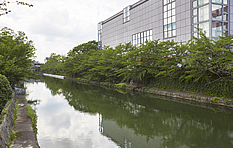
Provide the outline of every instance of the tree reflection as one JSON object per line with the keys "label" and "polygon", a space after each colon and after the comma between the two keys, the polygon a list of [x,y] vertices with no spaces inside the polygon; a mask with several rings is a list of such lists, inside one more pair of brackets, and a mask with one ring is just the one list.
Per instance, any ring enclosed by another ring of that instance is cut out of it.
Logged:
{"label": "tree reflection", "polygon": [[52,95],[63,95],[70,105],[79,111],[91,114],[101,114],[103,119],[116,122],[119,127],[126,127],[133,130],[135,135],[147,136],[147,141],[156,137],[162,137],[161,146],[162,147],[172,148],[177,147],[232,147],[233,138],[228,134],[233,132],[233,116],[231,113],[223,112],[215,112],[211,109],[180,103],[174,102],[153,97],[144,96],[134,93],[120,93],[111,89],[106,89],[96,86],[79,84],[75,82],[52,78],[44,77],[40,80],[46,83],[47,88],[51,90]]}

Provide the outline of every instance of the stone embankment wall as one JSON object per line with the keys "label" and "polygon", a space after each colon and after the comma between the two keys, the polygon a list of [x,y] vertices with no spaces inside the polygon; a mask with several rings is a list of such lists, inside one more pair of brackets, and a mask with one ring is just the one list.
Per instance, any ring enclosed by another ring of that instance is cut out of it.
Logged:
{"label": "stone embankment wall", "polygon": [[179,99],[185,100],[198,102],[202,103],[218,105],[218,106],[222,106],[233,109],[233,98],[223,98],[220,100],[213,101],[212,98],[214,98],[213,96],[209,96],[205,95],[191,93],[181,92],[172,91],[159,89],[155,88],[139,87],[135,85],[127,85],[127,87],[123,88],[116,86],[113,84],[110,86],[100,82],[96,81],[88,81],[80,79],[65,77],[65,78],[73,81],[77,81],[83,83],[88,83],[94,85],[99,85],[116,88],[119,89],[123,89],[133,91],[141,92],[151,94],[166,96],[168,96]]}
{"label": "stone embankment wall", "polygon": [[4,118],[0,126],[0,148],[7,148],[6,143],[11,141],[10,136],[12,129],[14,125],[14,111],[16,99],[16,94],[15,92],[13,100],[10,105],[9,105],[7,109],[7,113],[4,116]]}
{"label": "stone embankment wall", "polygon": [[25,94],[24,89],[22,89],[16,88],[15,91],[14,95],[13,100],[9,105],[7,108],[7,112],[4,116],[4,118],[0,126],[0,148],[4,148],[8,147],[6,145],[7,142],[11,142],[11,137],[10,137],[12,130],[12,129],[14,125],[14,116],[15,106],[17,95],[23,95]]}

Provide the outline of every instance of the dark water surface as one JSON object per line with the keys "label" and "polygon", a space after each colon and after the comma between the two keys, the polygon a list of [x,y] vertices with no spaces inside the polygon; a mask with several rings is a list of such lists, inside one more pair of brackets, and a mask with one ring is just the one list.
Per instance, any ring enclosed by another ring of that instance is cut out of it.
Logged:
{"label": "dark water surface", "polygon": [[41,100],[38,104],[33,106],[37,113],[38,117],[38,140],[41,148],[133,148],[212,148],[233,148],[233,116],[232,112],[223,111],[219,108],[201,105],[192,104],[186,104],[178,102],[174,102],[172,98],[157,96],[153,97],[143,94],[130,93],[118,90],[107,89],[95,86],[79,84],[75,82],[47,77],[42,77],[38,83],[26,83],[28,100]]}

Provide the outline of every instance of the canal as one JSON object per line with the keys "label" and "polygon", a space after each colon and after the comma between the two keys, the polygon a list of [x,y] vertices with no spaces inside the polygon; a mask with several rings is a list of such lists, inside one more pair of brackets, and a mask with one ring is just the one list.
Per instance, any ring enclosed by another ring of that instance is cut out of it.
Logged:
{"label": "canal", "polygon": [[200,148],[233,148],[233,115],[231,111],[226,111],[220,108],[206,105],[187,102],[181,102],[172,98],[160,96],[150,96],[143,94],[103,88],[96,86],[80,84],[76,82],[48,77],[41,77],[40,82],[26,83],[27,93],[27,99],[33,101],[38,101],[31,106],[35,109],[38,116],[38,141],[41,148],[191,148],[195,147]]}

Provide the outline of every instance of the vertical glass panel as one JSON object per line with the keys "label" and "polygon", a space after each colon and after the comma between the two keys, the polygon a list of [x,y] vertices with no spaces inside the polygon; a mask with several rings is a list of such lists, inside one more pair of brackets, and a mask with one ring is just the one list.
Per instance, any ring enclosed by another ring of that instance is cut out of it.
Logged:
{"label": "vertical glass panel", "polygon": [[223,6],[223,11],[224,13],[228,13],[228,6]]}
{"label": "vertical glass panel", "polygon": [[146,40],[149,42],[150,40],[150,36],[147,36]]}
{"label": "vertical glass panel", "polygon": [[217,21],[213,21],[212,24],[212,37],[215,37],[222,36],[222,22]]}
{"label": "vertical glass panel", "polygon": [[198,33],[194,33],[194,37],[198,38],[196,37],[198,37]]}
{"label": "vertical glass panel", "polygon": [[171,24],[168,24],[167,27],[168,30],[171,30]]}
{"label": "vertical glass panel", "polygon": [[223,0],[223,4],[228,4],[228,0]]}
{"label": "vertical glass panel", "polygon": [[167,38],[167,32],[164,32],[164,38]]}
{"label": "vertical glass panel", "polygon": [[145,30],[144,35],[145,38],[147,36],[147,32]]}
{"label": "vertical glass panel", "polygon": [[173,30],[172,32],[172,36],[176,36],[176,30]]}
{"label": "vertical glass panel", "polygon": [[193,9],[193,16],[196,16],[197,14],[197,9]]}
{"label": "vertical glass panel", "polygon": [[207,6],[201,7],[199,9],[199,22],[209,20],[209,5],[205,5]]}
{"label": "vertical glass panel", "polygon": [[143,31],[141,34],[141,39],[140,43],[144,44],[144,42]]}
{"label": "vertical glass panel", "polygon": [[171,10],[169,10],[168,13],[168,17],[171,17]]}
{"label": "vertical glass panel", "polygon": [[196,32],[197,32],[198,25],[193,25],[193,31]]}
{"label": "vertical glass panel", "polygon": [[168,5],[164,6],[164,12],[167,11],[167,6]]}
{"label": "vertical glass panel", "polygon": [[212,19],[215,20],[222,20],[222,5],[220,5],[212,4]]}
{"label": "vertical glass panel", "polygon": [[202,5],[209,3],[209,0],[198,0],[198,4],[199,6]]}
{"label": "vertical glass panel", "polygon": [[164,25],[164,31],[167,31],[167,25]]}
{"label": "vertical glass panel", "polygon": [[222,1],[223,0],[212,0],[212,2],[216,3],[220,3],[221,5]]}
{"label": "vertical glass panel", "polygon": [[164,12],[164,18],[167,18],[167,12]]}
{"label": "vertical glass panel", "polygon": [[193,8],[197,7],[197,1],[194,1],[193,4]]}
{"label": "vertical glass panel", "polygon": [[149,37],[150,33],[149,29],[147,32],[147,37]]}
{"label": "vertical glass panel", "polygon": [[197,23],[197,17],[195,17],[197,16],[193,17],[193,22],[194,24]]}
{"label": "vertical glass panel", "polygon": [[223,21],[228,21],[228,14],[224,14],[223,17]]}
{"label": "vertical glass panel", "polygon": [[174,16],[172,16],[172,23],[176,22],[176,17]]}
{"label": "vertical glass panel", "polygon": [[152,36],[152,30],[150,30],[150,36]]}
{"label": "vertical glass panel", "polygon": [[171,4],[172,3],[168,4],[168,10],[172,9],[171,8]]}
{"label": "vertical glass panel", "polygon": [[175,9],[175,2],[173,2],[172,5],[172,9]]}
{"label": "vertical glass panel", "polygon": [[171,22],[171,18],[172,17],[168,18],[168,24],[172,23]]}
{"label": "vertical glass panel", "polygon": [[138,32],[137,37],[137,39],[140,39],[140,34]]}
{"label": "vertical glass panel", "polygon": [[225,22],[223,24],[223,30],[228,30],[228,24],[229,23]]}
{"label": "vertical glass panel", "polygon": [[150,37],[150,41],[152,41],[152,34]]}
{"label": "vertical glass panel", "polygon": [[167,21],[166,17],[164,20],[164,25],[168,24]]}
{"label": "vertical glass panel", "polygon": [[167,3],[167,0],[164,0],[164,5],[168,4]]}
{"label": "vertical glass panel", "polygon": [[173,32],[169,31],[168,31],[168,35],[166,36],[171,37],[173,35],[171,33]]}
{"label": "vertical glass panel", "polygon": [[175,9],[172,9],[172,15],[175,15]]}
{"label": "vertical glass panel", "polygon": [[176,28],[176,23],[172,23],[172,30],[175,30]]}
{"label": "vertical glass panel", "polygon": [[206,23],[201,23],[199,24],[199,28],[203,29],[203,32],[206,31],[206,36],[209,37],[209,22],[204,22]]}

